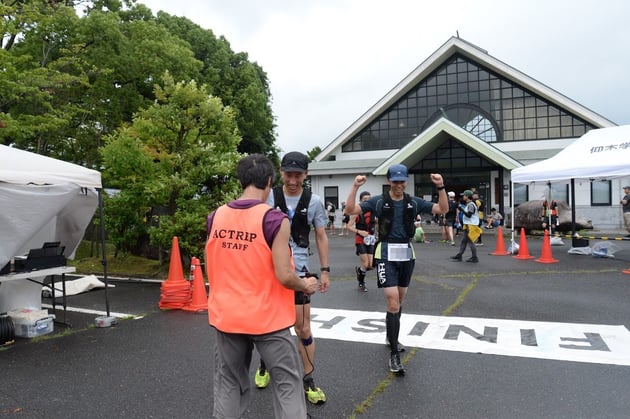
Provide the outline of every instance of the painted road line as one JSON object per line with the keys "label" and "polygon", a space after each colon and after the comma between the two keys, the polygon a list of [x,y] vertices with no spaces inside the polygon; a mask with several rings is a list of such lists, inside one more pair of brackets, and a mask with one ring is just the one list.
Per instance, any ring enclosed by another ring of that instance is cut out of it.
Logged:
{"label": "painted road line", "polygon": [[[99,316],[108,316],[106,311],[93,310],[75,307],[67,307],[66,310],[70,312],[75,312],[87,314],[93,314]],[[122,318],[127,318],[140,319],[144,317],[144,316],[132,314],[120,313],[114,312],[110,312],[109,316],[113,317]],[[42,304],[43,308],[53,309],[52,305],[48,304]]]}
{"label": "painted road line", "polygon": [[[608,325],[546,322],[477,318],[434,316],[420,315],[402,313],[399,341],[406,346],[442,350],[567,361],[630,366],[630,331],[622,325]],[[385,341],[385,313],[334,309],[311,308],[311,326],[314,336],[319,338],[379,344],[383,345]]]}

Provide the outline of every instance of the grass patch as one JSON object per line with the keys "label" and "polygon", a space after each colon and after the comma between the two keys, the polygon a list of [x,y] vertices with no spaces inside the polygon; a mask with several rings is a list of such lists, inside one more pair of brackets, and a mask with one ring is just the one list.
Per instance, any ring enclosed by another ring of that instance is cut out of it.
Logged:
{"label": "grass patch", "polygon": [[[168,274],[168,264],[161,265],[158,260],[153,260],[131,255],[127,255],[114,257],[114,248],[111,244],[106,246],[107,269],[108,275],[117,276],[142,278],[157,279],[167,278]],[[103,275],[102,251],[99,243],[93,250],[89,241],[83,241],[77,250],[74,260],[68,260],[68,265],[74,267],[82,274],[88,274]]]}

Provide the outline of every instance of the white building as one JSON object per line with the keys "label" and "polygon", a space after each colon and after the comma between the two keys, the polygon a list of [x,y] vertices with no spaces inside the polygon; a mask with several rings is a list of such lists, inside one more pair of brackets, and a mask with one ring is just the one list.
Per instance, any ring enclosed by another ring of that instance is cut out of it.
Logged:
{"label": "white building", "polygon": [[[346,197],[356,174],[368,174],[368,183],[364,188],[374,194],[384,193],[388,187],[385,176],[389,165],[402,162],[409,168],[410,176],[407,192],[430,199],[436,192],[427,174],[442,173],[448,189],[460,194],[465,189],[477,188],[487,207],[496,207],[503,215],[509,215],[512,199],[516,205],[524,201],[544,198],[550,189],[545,184],[516,185],[511,198],[510,173],[512,169],[551,157],[591,129],[611,127],[616,124],[491,56],[485,51],[457,37],[452,37],[328,145],[309,166],[311,189],[325,200],[339,205]],[[620,179],[576,183],[576,210],[583,218],[592,219],[595,229],[614,229],[623,227],[619,202],[622,186],[629,181]],[[568,181],[551,184],[552,198],[570,202]]]}

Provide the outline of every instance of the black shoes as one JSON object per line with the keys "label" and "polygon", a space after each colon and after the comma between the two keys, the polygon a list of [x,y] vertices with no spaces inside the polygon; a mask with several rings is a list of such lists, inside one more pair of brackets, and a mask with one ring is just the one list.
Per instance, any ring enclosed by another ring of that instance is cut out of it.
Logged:
{"label": "black shoes", "polygon": [[359,267],[355,265],[355,270],[357,278],[357,279],[359,283],[358,287],[360,291],[364,292],[368,292],[365,284],[365,279],[366,273],[361,271]]}
{"label": "black shoes", "polygon": [[478,257],[470,257],[470,258],[465,261],[468,262],[473,263],[477,263],[479,262]]}
{"label": "black shoes", "polygon": [[451,260],[456,261],[462,261],[462,256],[460,254],[456,254],[455,256],[450,257]]}
{"label": "black shoes", "polygon": [[389,366],[390,372],[394,373],[398,375],[404,375],[405,371],[401,363],[399,353],[395,352],[397,353],[392,353],[390,356]]}

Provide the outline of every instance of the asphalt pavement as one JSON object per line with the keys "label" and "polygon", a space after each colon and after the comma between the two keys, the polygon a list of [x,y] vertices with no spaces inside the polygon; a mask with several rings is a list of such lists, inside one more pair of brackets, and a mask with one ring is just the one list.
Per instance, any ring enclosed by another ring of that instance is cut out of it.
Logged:
{"label": "asphalt pavement", "polygon": [[[386,303],[371,271],[366,294],[358,291],[353,269],[357,263],[352,236],[330,236],[331,290],[313,297],[313,328],[317,346],[315,380],[328,396],[326,404],[307,407],[313,418],[616,418],[629,417],[630,347],[625,347],[630,321],[630,273],[630,240],[603,240],[615,245],[613,257],[570,254],[571,240],[548,248],[540,236],[524,238],[531,259],[492,255],[499,249],[495,232],[486,231],[479,252],[480,263],[452,262],[457,248],[442,242],[435,228],[426,227],[430,243],[415,243],[417,255],[416,270],[404,304],[400,340],[407,348],[402,357],[407,372],[404,377],[390,375],[387,365],[388,355],[382,328]],[[116,326],[96,329],[92,324],[105,308],[105,291],[101,289],[68,297],[65,319],[72,327],[56,324],[53,333],[37,339],[16,339],[15,343],[0,348],[0,418],[208,418],[212,412],[214,335],[205,314],[159,309],[160,282],[111,278],[112,287],[108,291],[110,313],[122,316]],[[269,390],[255,390],[246,414],[247,419],[273,417]],[[594,232],[596,236],[620,237],[624,233]],[[510,235],[503,235],[504,248],[511,245]],[[64,320],[63,310],[57,308],[57,320]],[[574,336],[571,327],[585,330]],[[311,266],[320,267],[314,255]]]}

